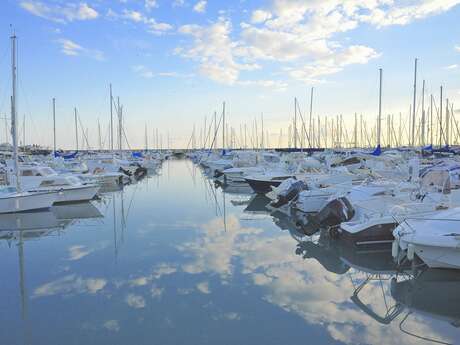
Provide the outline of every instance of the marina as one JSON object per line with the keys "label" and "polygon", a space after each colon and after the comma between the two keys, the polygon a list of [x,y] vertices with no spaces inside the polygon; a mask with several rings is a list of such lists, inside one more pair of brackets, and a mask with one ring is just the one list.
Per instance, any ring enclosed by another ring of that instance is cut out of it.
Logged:
{"label": "marina", "polygon": [[320,1],[278,0],[227,2],[216,0],[122,0],[118,1],[6,0],[0,9],[0,98],[0,345],[250,344],[460,344],[460,67],[460,0]]}
{"label": "marina", "polygon": [[456,343],[460,316],[456,297],[460,284],[460,273],[455,270],[413,268],[410,264],[396,266],[390,247],[358,248],[332,238],[323,230],[309,236],[301,233],[284,214],[274,213],[267,208],[269,198],[240,190],[235,191],[218,185],[200,168],[189,160],[172,158],[163,162],[160,171],[118,191],[105,193],[91,203],[63,205],[44,211],[1,216],[1,249],[3,298],[1,308],[2,338],[5,344],[43,344],[68,342],[92,344],[120,344],[133,341],[139,344],[211,343],[220,342],[223,336],[230,343],[244,343],[249,339],[275,344],[300,342],[314,333],[317,344],[362,343],[411,344],[429,340],[446,343]]}

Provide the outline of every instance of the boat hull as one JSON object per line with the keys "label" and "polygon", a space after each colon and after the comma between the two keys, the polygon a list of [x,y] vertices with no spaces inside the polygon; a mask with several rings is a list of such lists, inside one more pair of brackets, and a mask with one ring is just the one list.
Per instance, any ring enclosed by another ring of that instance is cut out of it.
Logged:
{"label": "boat hull", "polygon": [[[358,245],[382,244],[385,243],[389,244],[393,242],[394,238],[393,234],[393,230],[399,225],[393,221],[389,221],[387,222],[371,222],[348,227],[346,223],[342,224],[339,228],[340,237],[345,241]],[[355,227],[360,227],[356,230]]]}
{"label": "boat hull", "polygon": [[274,187],[278,187],[282,182],[283,181],[271,180],[262,180],[247,178],[245,178],[245,180],[250,186],[255,193],[260,194],[265,194],[271,191],[273,186]]}
{"label": "boat hull", "polygon": [[71,187],[50,189],[38,189],[34,191],[39,192],[57,192],[57,198],[54,203],[68,203],[86,201],[93,200],[100,188],[100,186],[94,185],[82,185],[84,186]]}
{"label": "boat hull", "polygon": [[0,213],[12,213],[29,211],[34,210],[46,209],[51,207],[57,198],[57,193],[53,192],[45,192],[41,193],[22,193],[17,196],[5,197],[0,198]]}

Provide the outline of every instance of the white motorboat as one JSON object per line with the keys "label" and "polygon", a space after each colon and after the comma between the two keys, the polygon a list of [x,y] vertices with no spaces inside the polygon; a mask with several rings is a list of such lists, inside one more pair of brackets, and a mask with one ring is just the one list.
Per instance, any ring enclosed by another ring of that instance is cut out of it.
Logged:
{"label": "white motorboat", "polygon": [[[15,178],[15,186],[7,186],[0,189],[0,213],[13,213],[48,208],[56,201],[57,193],[49,191],[43,192],[22,192],[19,176],[18,163],[18,154],[17,131],[16,123],[17,119],[16,104],[16,35],[11,36],[12,50],[12,93],[11,116],[13,151],[13,171]],[[5,175],[7,182],[12,180],[8,179],[8,175],[5,171]]]}
{"label": "white motorboat", "polygon": [[443,268],[460,269],[460,232],[459,228],[460,216],[460,207],[436,212],[437,213],[425,216],[410,218],[406,218],[393,232],[395,240],[393,244],[393,257],[399,261],[405,258],[411,261],[417,256],[428,266],[432,268]]}
{"label": "white motorboat", "polygon": [[54,170],[48,167],[27,165],[19,167],[19,180],[24,189],[30,192],[57,192],[57,198],[55,202],[60,203],[83,201],[87,201],[93,199],[101,187],[96,184],[85,184],[77,177],[69,175],[59,175]]}
{"label": "white motorboat", "polygon": [[59,195],[55,192],[18,192],[16,188],[11,186],[0,188],[0,213],[12,213],[44,209],[50,208],[57,199]]}

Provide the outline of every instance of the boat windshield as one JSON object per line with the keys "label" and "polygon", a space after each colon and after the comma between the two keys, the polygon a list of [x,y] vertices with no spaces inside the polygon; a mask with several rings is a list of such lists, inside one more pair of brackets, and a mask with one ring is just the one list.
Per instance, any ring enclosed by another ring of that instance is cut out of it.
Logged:
{"label": "boat windshield", "polygon": [[48,167],[42,167],[41,169],[40,167],[40,172],[42,176],[48,176],[57,174],[50,168]]}

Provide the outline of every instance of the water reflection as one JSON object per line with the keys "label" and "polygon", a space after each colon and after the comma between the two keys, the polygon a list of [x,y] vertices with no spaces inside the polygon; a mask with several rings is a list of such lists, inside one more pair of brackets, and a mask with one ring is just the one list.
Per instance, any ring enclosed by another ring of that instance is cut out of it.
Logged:
{"label": "water reflection", "polygon": [[388,247],[357,249],[342,242],[331,240],[323,230],[311,237],[300,233],[291,218],[281,213],[273,213],[267,207],[269,199],[239,193],[217,186],[186,160],[166,162],[163,175],[154,176],[118,191],[105,194],[101,200],[92,204],[70,205],[44,212],[0,218],[1,251],[0,258],[5,267],[0,273],[5,298],[0,301],[0,322],[9,332],[0,332],[1,344],[61,344],[65,343],[88,344],[167,344],[188,343],[265,344],[298,343],[314,338],[316,344],[418,344],[422,340],[453,343],[459,339],[459,309],[458,293],[460,276],[454,272],[415,269],[409,267],[396,271]]}

